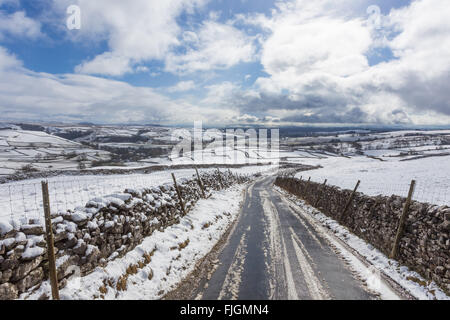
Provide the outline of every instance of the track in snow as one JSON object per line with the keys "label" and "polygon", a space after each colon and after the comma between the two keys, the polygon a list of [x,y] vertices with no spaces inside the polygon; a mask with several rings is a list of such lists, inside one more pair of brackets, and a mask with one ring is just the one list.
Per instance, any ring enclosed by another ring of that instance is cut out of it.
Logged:
{"label": "track in snow", "polygon": [[[370,291],[353,269],[345,260],[330,240],[328,235],[298,207],[294,208],[282,195],[274,190],[273,185],[274,177],[269,177],[260,180],[248,188],[241,214],[218,258],[219,265],[208,279],[199,279],[199,286],[192,290],[193,294],[192,298],[212,300],[220,299],[229,300],[265,300],[270,299],[287,300],[312,299],[316,300],[333,299],[358,300],[379,299],[380,295]],[[390,298],[398,298],[393,290]]]}

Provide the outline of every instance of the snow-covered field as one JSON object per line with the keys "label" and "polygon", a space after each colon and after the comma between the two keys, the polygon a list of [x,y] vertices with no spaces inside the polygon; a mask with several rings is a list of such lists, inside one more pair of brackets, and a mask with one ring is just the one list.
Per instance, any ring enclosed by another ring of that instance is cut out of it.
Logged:
{"label": "snow-covered field", "polygon": [[202,150],[203,151],[189,153],[181,157],[170,157],[171,164],[246,164],[261,164],[278,163],[279,159],[279,152],[271,152],[270,149],[262,151],[258,148],[254,147],[246,147],[236,148],[227,147],[223,148],[214,148]]}
{"label": "snow-covered field", "polygon": [[94,149],[83,146],[82,144],[51,135],[44,132],[6,129],[0,131],[0,176],[5,176],[13,174],[17,172],[23,171],[24,167],[28,166],[29,170],[75,170],[79,168],[81,161],[86,162],[110,159],[109,152]]}
{"label": "snow-covered field", "polygon": [[442,205],[446,204],[450,204],[450,157],[440,157],[426,158],[410,161],[401,161],[397,160],[381,161],[361,156],[356,156],[351,158],[337,157],[332,157],[318,160],[312,159],[304,159],[302,163],[313,165],[321,165],[323,168],[306,172],[298,173],[296,177],[303,176],[303,179],[308,179],[311,175],[311,180],[322,183],[326,179],[328,179],[328,184],[335,185],[345,189],[353,189],[359,179],[361,183],[358,191],[370,195],[390,195],[394,194],[407,197],[411,180],[415,179],[417,183],[413,199],[419,201]]}
{"label": "snow-covered field", "polygon": [[[209,200],[201,199],[190,213],[181,219],[180,223],[166,229],[162,232],[156,231],[152,236],[145,238],[141,244],[123,257],[110,262],[105,268],[98,267],[94,272],[84,277],[70,277],[67,287],[59,291],[61,299],[79,300],[106,299],[110,300],[123,299],[148,300],[160,298],[173,289],[195,268],[196,263],[210,251],[221,238],[230,224],[235,220],[238,215],[245,185],[239,185],[226,190],[215,192]],[[51,297],[51,290],[49,281],[45,281],[35,292],[22,294],[21,299],[38,299],[43,293]],[[126,289],[117,290],[117,282],[125,283]]]}
{"label": "snow-covered field", "polygon": [[450,134],[450,130],[434,130],[430,131],[420,130],[403,130],[401,131],[390,131],[381,133],[366,131],[367,132],[355,131],[352,133],[330,133],[326,134],[303,137],[293,138],[287,138],[282,142],[288,145],[294,145],[312,146],[323,145],[329,143],[334,144],[340,151],[351,152],[351,148],[356,142],[360,144],[363,150],[372,150],[406,148],[425,145],[430,146],[440,146],[444,142],[448,141]]}
{"label": "snow-covered field", "polygon": [[[217,131],[204,131],[195,133],[199,130],[145,126],[41,126],[47,132],[23,130],[16,125],[0,126],[0,177],[22,172],[58,170],[97,169],[137,169],[157,165],[179,165],[194,164],[194,158],[196,164],[252,164],[274,162],[278,159],[277,155],[272,155],[261,152],[255,147],[245,148],[245,135],[228,133]],[[172,155],[173,147],[180,143],[184,137],[208,145],[205,151],[192,153],[188,150]],[[241,143],[236,149],[219,147],[219,141],[228,140],[233,142],[236,136]],[[257,146],[258,140],[253,138],[251,146]]]}
{"label": "snow-covered field", "polygon": [[167,142],[171,142],[172,132],[177,128],[154,126],[141,126],[99,125],[86,125],[82,126],[78,125],[52,125],[47,126],[48,131],[53,134],[76,134],[80,137],[73,139],[77,142],[95,142],[99,143],[108,141],[112,138],[130,138],[134,136],[140,135]]}
{"label": "snow-covered field", "polygon": [[286,156],[288,161],[316,166],[321,165],[323,168],[296,175],[297,179],[302,176],[305,180],[311,176],[312,181],[322,183],[327,179],[329,184],[338,186],[345,189],[353,189],[359,179],[361,183],[358,191],[371,195],[390,195],[394,194],[407,197],[410,184],[413,179],[417,182],[413,200],[441,205],[450,204],[450,130],[437,130],[435,131],[399,131],[379,133],[349,133],[315,137],[310,137],[289,139],[285,144],[291,148],[290,155]]}

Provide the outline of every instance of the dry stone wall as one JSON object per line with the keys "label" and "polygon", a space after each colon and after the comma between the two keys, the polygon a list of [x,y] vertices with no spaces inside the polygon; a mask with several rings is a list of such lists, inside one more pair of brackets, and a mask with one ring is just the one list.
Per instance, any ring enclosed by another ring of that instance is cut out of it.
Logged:
{"label": "dry stone wall", "polygon": [[[123,256],[133,249],[156,230],[162,230],[179,222],[182,213],[176,191],[172,183],[156,187],[137,190],[126,189],[122,194],[115,194],[89,201],[84,208],[52,215],[52,222],[56,254],[57,273],[60,287],[64,287],[73,270],[74,265],[80,268],[82,275],[88,274],[98,266],[104,266],[111,260]],[[48,279],[48,265],[46,244],[42,220],[30,220],[29,224],[17,226],[3,224],[0,229],[0,300],[15,299],[22,293],[40,284],[44,279]],[[214,172],[200,175],[207,195],[213,191],[229,187],[234,184],[247,182],[250,177],[234,175],[229,171],[225,173]],[[203,195],[197,181],[194,177],[190,180],[179,180],[178,184],[183,197],[186,211],[189,211]]]}
{"label": "dry stone wall", "polygon": [[[397,260],[401,263],[416,271],[429,280],[434,280],[445,292],[450,293],[450,208],[446,206],[440,206],[412,201],[404,233],[400,242]],[[398,196],[368,196],[361,193],[357,193],[350,205],[342,224],[355,234],[369,243],[388,256],[391,251],[406,198]],[[335,187],[288,177],[277,177],[276,185],[306,201],[331,218],[338,220],[352,192]],[[321,200],[317,203],[319,196]]]}

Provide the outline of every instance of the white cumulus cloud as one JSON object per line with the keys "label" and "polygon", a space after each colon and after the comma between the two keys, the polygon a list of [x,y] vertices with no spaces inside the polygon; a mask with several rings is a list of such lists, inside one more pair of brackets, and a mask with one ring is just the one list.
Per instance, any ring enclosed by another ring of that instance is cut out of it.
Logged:
{"label": "white cumulus cloud", "polygon": [[229,24],[220,23],[213,20],[209,20],[204,22],[196,33],[188,32],[184,34],[184,44],[186,47],[184,54],[170,53],[166,59],[166,71],[174,73],[185,74],[201,71],[211,71],[219,69],[227,69],[242,62],[249,62],[254,59],[255,49],[252,38],[248,36],[242,31]]}
{"label": "white cumulus cloud", "polygon": [[195,89],[196,86],[194,81],[190,80],[188,81],[182,81],[178,82],[175,86],[170,87],[166,90],[169,92],[182,92],[189,91],[193,89]]}
{"label": "white cumulus cloud", "polygon": [[41,23],[28,17],[24,11],[17,11],[13,13],[7,13],[0,10],[0,40],[10,37],[15,38],[20,37],[32,39],[35,39],[42,36],[41,29]]}
{"label": "white cumulus cloud", "polygon": [[[240,18],[250,24],[258,25],[266,32],[262,42],[261,63],[268,76],[259,77],[256,81],[256,89],[260,92],[259,96],[242,94],[236,95],[236,105],[246,112],[261,113],[270,113],[289,122],[414,124],[448,124],[450,119],[450,93],[448,89],[450,70],[450,7],[440,0],[417,0],[402,8],[391,10],[387,15],[380,17],[381,29],[376,31],[369,23],[370,18],[361,5],[361,1],[349,0],[339,2],[328,0],[307,1],[298,0],[279,4],[278,9],[269,16],[252,16]],[[391,50],[394,58],[371,66],[368,58],[376,48],[382,48],[387,51]]]}
{"label": "white cumulus cloud", "polygon": [[[208,1],[204,0],[133,0],[132,2],[120,0],[79,0],[75,3],[80,7],[82,26],[79,32],[69,34],[75,41],[92,41],[96,43],[103,41],[108,43],[109,50],[92,59],[85,61],[77,67],[76,71],[80,73],[93,74],[101,74],[118,76],[132,71],[135,64],[155,59],[158,60],[163,59],[170,50],[179,43],[178,37],[182,31],[176,20],[179,15],[184,12],[191,13],[197,8],[202,6]],[[67,5],[74,4],[72,0],[54,0],[54,8],[64,16]]]}

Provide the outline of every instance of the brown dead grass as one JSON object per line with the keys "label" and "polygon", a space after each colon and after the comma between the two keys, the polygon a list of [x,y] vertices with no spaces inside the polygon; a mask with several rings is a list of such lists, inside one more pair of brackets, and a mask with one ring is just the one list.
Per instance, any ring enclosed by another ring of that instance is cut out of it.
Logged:
{"label": "brown dead grass", "polygon": [[179,244],[178,248],[179,250],[180,251],[187,247],[188,246],[190,242],[189,237],[187,240]]}
{"label": "brown dead grass", "polygon": [[108,290],[109,289],[105,286],[107,285],[104,285],[100,287],[99,290],[103,295],[107,294]]}
{"label": "brown dead grass", "polygon": [[116,288],[117,291],[126,291],[127,289],[127,287],[128,275],[123,275],[118,279],[117,283]]}
{"label": "brown dead grass", "polygon": [[426,286],[429,284],[425,281],[424,281],[412,276],[408,276],[407,279],[407,280],[412,281],[422,286]]}
{"label": "brown dead grass", "polygon": [[[128,279],[130,276],[135,275],[139,272],[139,270],[144,268],[151,263],[152,257],[157,250],[155,247],[151,252],[147,252],[143,254],[143,259],[136,264],[132,264],[128,266],[124,274],[119,277],[115,285],[114,284],[114,280],[110,279],[105,279],[103,282],[103,286],[100,287],[99,290],[103,297],[108,291],[108,287],[114,288],[118,291],[126,291],[128,288]],[[148,277],[149,280],[152,280],[153,276],[153,271],[151,268]]]}
{"label": "brown dead grass", "polygon": [[137,265],[131,265],[127,268],[126,273],[128,275],[134,275],[138,273],[138,270],[139,266]]}
{"label": "brown dead grass", "polygon": [[153,271],[151,268],[150,271],[148,275],[148,280],[152,280],[154,275],[153,272]]}
{"label": "brown dead grass", "polygon": [[203,230],[208,228],[212,225],[211,224],[210,222],[206,223],[202,226],[202,228]]}

